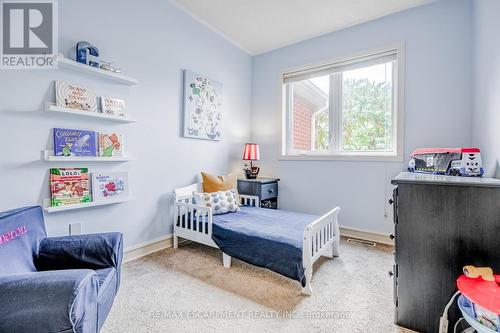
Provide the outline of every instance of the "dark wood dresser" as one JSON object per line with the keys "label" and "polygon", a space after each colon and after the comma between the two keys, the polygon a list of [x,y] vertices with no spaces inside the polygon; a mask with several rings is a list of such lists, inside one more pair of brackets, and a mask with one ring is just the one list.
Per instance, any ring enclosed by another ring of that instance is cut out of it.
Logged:
{"label": "dark wood dresser", "polygon": [[[456,290],[456,281],[465,265],[490,266],[496,272],[500,272],[500,180],[489,178],[473,178],[431,175],[403,172],[391,181],[396,186],[391,201],[393,205],[395,230],[394,235],[395,247],[394,268],[389,274],[393,276],[394,286],[395,323],[422,333],[438,333],[439,320],[447,303]],[[456,302],[449,310],[449,331],[451,332],[454,324],[460,316]]]}
{"label": "dark wood dresser", "polygon": [[249,179],[238,179],[238,191],[240,194],[256,196],[259,197],[261,207],[264,208],[278,209],[278,181],[281,179],[275,178],[263,178]]}

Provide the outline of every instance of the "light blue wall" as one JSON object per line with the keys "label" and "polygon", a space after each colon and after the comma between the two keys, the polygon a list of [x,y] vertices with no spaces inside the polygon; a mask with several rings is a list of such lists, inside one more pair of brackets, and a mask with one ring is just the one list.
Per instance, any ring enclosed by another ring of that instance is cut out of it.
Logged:
{"label": "light blue wall", "polygon": [[[465,146],[473,143],[482,147],[487,167],[496,161],[494,121],[499,117],[493,112],[498,104],[498,46],[488,38],[499,25],[491,16],[498,7],[496,0],[482,0],[474,7],[470,0],[444,0],[303,42],[252,58],[164,0],[135,1],[59,0],[60,50],[67,54],[77,40],[88,39],[100,48],[104,59],[116,60],[126,73],[140,80],[140,84],[132,87],[116,85],[65,71],[0,71],[0,141],[2,145],[0,163],[0,210],[37,203],[48,196],[48,169],[52,166],[65,166],[38,161],[40,150],[50,147],[50,129],[57,126],[104,130],[112,128],[125,133],[127,149],[138,157],[136,161],[114,165],[93,163],[87,165],[94,170],[128,170],[136,201],[120,205],[89,209],[46,216],[48,230],[51,235],[66,234],[69,222],[82,222],[83,232],[124,231],[127,247],[171,233],[171,189],[193,182],[200,169],[221,173],[240,169],[242,144],[251,137],[261,144],[262,174],[281,177],[280,202],[282,208],[319,214],[335,205],[342,206],[340,221],[343,226],[386,233],[392,230],[391,207],[386,204],[392,190],[389,179],[406,167],[405,163],[328,161],[324,162],[278,161],[281,123],[279,72],[284,69],[403,41],[406,45],[405,118],[405,156],[418,146]],[[204,74],[224,83],[225,139],[219,143],[181,138],[181,81],[183,67]],[[130,125],[103,124],[97,121],[48,116],[42,112],[44,102],[54,98],[52,81],[58,79],[94,87],[99,94],[122,96],[139,123]],[[472,18],[473,8],[477,15],[475,27],[476,48],[485,49],[476,53],[477,84],[474,123],[474,141],[472,140],[471,117],[473,102],[473,53]]]}
{"label": "light blue wall", "polygon": [[474,0],[474,70],[475,75],[474,84],[473,144],[481,148],[483,161],[488,176],[494,176],[499,177],[500,139],[500,25],[500,1],[494,0]]}
{"label": "light blue wall", "polygon": [[[154,239],[172,233],[172,188],[191,184],[201,169],[223,174],[231,169],[240,169],[240,156],[243,144],[250,136],[251,57],[202,25],[165,0],[131,1],[65,0],[59,2],[59,48],[66,55],[78,40],[89,40],[100,48],[103,59],[115,60],[123,69],[124,73],[137,78],[141,84],[131,87],[112,84],[106,81],[80,75],[64,70],[0,71],[0,182],[2,189],[0,196],[0,211],[24,205],[39,204],[43,198],[48,197],[48,169],[52,167],[87,166],[94,170],[129,170],[132,192],[138,200],[124,204],[46,215],[48,232],[52,235],[66,234],[69,222],[81,222],[84,233],[116,230],[124,232],[127,246]],[[50,131],[51,127],[61,127],[103,130],[113,129],[125,133],[125,148],[136,155],[137,161],[111,165],[107,163],[50,164],[40,161],[40,150],[50,147]],[[224,90],[224,138],[220,143],[180,138],[181,121],[182,72],[184,68],[206,75],[222,83]],[[119,125],[90,120],[42,114],[43,103],[54,98],[52,81],[57,79],[92,87],[100,94],[122,97],[138,123]]]}
{"label": "light blue wall", "polygon": [[390,179],[406,167],[406,163],[322,161],[280,161],[278,157],[280,150],[281,100],[280,71],[292,67],[334,58],[399,42],[406,42],[405,121],[405,158],[417,147],[438,146],[448,147],[465,146],[471,145],[472,73],[472,3],[467,0],[444,0],[329,34],[258,56],[253,59],[252,128],[253,140],[261,144],[261,173],[281,177],[280,200],[281,208],[314,213],[321,213],[337,205],[341,207],[340,225],[348,227],[384,233],[392,231],[391,208],[387,203],[392,191]]}

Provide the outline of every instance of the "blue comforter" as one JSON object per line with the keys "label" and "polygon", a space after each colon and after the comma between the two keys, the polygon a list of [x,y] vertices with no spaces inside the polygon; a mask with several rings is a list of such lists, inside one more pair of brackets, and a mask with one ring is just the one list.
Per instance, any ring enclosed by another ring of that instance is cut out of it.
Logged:
{"label": "blue comforter", "polygon": [[240,212],[217,215],[213,216],[212,238],[222,251],[228,255],[254,265],[268,269],[298,281],[305,287],[304,269],[302,261],[303,234],[305,226],[316,220],[318,216],[287,211],[248,207],[241,207]]}

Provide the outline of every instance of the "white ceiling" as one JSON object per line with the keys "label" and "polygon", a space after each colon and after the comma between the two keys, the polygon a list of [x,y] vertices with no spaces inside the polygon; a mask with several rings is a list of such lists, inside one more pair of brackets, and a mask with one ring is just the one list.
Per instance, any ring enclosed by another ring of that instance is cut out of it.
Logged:
{"label": "white ceiling", "polygon": [[253,55],[259,54],[297,42],[381,17],[396,12],[428,3],[436,0],[170,0],[176,5],[244,50]]}

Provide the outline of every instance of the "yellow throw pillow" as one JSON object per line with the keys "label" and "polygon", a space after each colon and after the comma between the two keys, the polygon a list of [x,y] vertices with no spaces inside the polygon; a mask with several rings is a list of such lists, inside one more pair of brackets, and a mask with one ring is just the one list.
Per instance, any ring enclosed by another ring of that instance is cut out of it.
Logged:
{"label": "yellow throw pillow", "polygon": [[211,192],[226,191],[234,189],[237,189],[237,175],[218,176],[212,175],[201,171],[203,187],[203,192]]}

